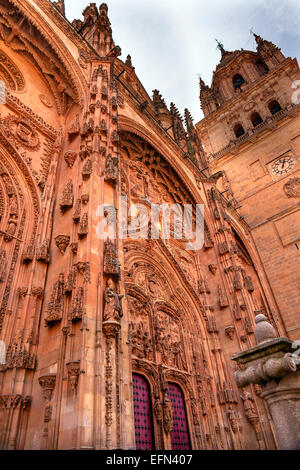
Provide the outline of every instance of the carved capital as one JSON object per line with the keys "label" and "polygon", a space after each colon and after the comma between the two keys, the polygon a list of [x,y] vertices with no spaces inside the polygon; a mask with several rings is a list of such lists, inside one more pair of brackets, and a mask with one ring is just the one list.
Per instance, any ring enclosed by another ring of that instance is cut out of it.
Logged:
{"label": "carved capital", "polygon": [[56,379],[56,374],[50,374],[43,376],[39,377],[39,383],[42,388],[44,398],[46,402],[50,402],[52,398],[52,394],[55,387]]}
{"label": "carved capital", "polygon": [[70,236],[66,235],[58,235],[55,239],[56,245],[59,249],[62,255],[64,255],[66,250],[69,245],[70,241]]}
{"label": "carved capital", "polygon": [[103,331],[104,335],[108,338],[116,337],[119,332],[121,328],[121,326],[119,322],[109,321],[105,322],[104,322],[102,326],[103,326]]}

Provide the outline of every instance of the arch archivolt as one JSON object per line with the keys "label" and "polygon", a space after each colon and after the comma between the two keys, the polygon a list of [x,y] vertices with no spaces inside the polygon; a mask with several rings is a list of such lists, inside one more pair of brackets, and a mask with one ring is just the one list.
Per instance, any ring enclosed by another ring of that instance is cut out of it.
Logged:
{"label": "arch archivolt", "polygon": [[35,10],[29,5],[25,4],[21,5],[19,1],[13,0],[0,0],[0,11],[1,15],[0,26],[0,38],[4,40],[9,47],[15,51],[25,55],[42,74],[55,100],[59,114],[64,114],[69,104],[73,101],[82,105],[82,98],[84,91],[82,84],[85,79],[81,76],[79,79],[78,74],[82,75],[79,67],[74,59],[67,50],[64,44],[58,37],[50,25],[45,23]]}
{"label": "arch archivolt", "polygon": [[37,234],[40,211],[40,200],[35,183],[25,163],[19,154],[0,131],[0,261],[0,330],[1,332],[4,316],[8,311],[11,295],[18,282],[22,282],[19,270],[23,268],[20,264],[21,256],[24,248],[25,234],[27,240],[35,238]]}
{"label": "arch archivolt", "polygon": [[[191,199],[194,203],[203,204],[203,200],[195,183],[195,178],[184,169],[189,166],[187,160],[184,158],[184,164],[176,148],[173,149],[164,142],[163,139],[159,139],[151,130],[127,117],[121,115],[119,118],[119,130],[121,134],[121,150],[128,144],[128,139],[136,144],[143,142],[150,147],[152,147],[152,153],[153,151],[162,156],[163,160],[168,163],[172,170],[176,175],[177,180],[185,187],[188,195],[188,199]],[[131,151],[127,152],[128,157],[130,158],[138,151],[133,145]],[[196,167],[193,166],[193,170],[197,172]],[[201,173],[199,171],[199,178],[201,177]]]}
{"label": "arch archivolt", "polygon": [[26,86],[25,79],[22,73],[16,64],[0,49],[0,80],[3,80],[7,89],[11,91],[18,92],[23,92]]}
{"label": "arch archivolt", "polygon": [[185,373],[190,373],[193,367],[191,358],[186,354],[190,349],[189,344],[191,336],[198,336],[199,340],[206,335],[202,318],[199,312],[199,307],[189,292],[189,288],[177,287],[183,284],[178,272],[164,256],[159,247],[155,252],[155,256],[149,256],[143,246],[136,243],[134,250],[130,241],[131,251],[125,243],[125,282],[128,306],[128,319],[129,325],[128,338],[131,345],[133,357]]}

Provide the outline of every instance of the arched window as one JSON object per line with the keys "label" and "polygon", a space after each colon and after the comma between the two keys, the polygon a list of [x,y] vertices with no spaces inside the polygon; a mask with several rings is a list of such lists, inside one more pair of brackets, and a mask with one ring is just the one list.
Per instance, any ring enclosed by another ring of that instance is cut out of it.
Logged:
{"label": "arched window", "polygon": [[183,393],[181,389],[178,385],[173,383],[168,383],[168,397],[172,403],[173,413],[173,427],[171,435],[172,450],[190,450],[191,448],[188,426],[184,397]]}
{"label": "arched window", "polygon": [[146,379],[142,376],[133,373],[133,389],[134,411],[135,424],[136,446],[136,450],[154,450],[153,425],[152,410],[149,385]]}
{"label": "arched window", "polygon": [[245,131],[242,125],[241,124],[237,124],[234,128],[234,132],[237,138],[238,138],[245,134]]}
{"label": "arched window", "polygon": [[244,79],[241,74],[236,74],[233,78],[233,84],[234,90],[236,90],[241,87],[244,83],[246,83]]}
{"label": "arched window", "polygon": [[281,107],[277,100],[272,100],[269,104],[268,106],[270,111],[272,115],[274,115],[283,109]]}
{"label": "arched window", "polygon": [[262,123],[263,121],[259,113],[258,112],[254,112],[251,116],[250,118],[252,123],[254,127],[256,127]]}
{"label": "arched window", "polygon": [[264,61],[261,58],[256,61],[256,66],[258,71],[261,76],[265,75],[269,72],[269,68]]}

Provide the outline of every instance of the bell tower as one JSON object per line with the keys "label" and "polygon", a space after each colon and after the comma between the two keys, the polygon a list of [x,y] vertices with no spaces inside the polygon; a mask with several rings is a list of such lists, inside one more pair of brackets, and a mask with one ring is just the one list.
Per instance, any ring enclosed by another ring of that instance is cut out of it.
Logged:
{"label": "bell tower", "polygon": [[257,46],[256,52],[241,49],[230,53],[220,46],[222,57],[214,73],[211,87],[200,80],[200,101],[205,118],[196,125],[198,134],[209,157],[209,165],[213,174],[222,171],[223,177],[218,181],[219,189],[226,198],[229,206],[233,206],[247,223],[256,246],[269,282],[276,306],[282,317],[288,336],[292,339],[298,339],[300,328],[299,314],[300,304],[299,264],[300,258],[300,109],[296,88],[300,75],[297,59],[285,57],[280,48],[254,33]]}

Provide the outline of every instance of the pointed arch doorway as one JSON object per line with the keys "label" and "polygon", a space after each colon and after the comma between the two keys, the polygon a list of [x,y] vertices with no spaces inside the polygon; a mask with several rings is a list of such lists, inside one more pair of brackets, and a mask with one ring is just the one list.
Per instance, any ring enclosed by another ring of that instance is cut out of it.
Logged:
{"label": "pointed arch doorway", "polygon": [[173,412],[173,427],[171,435],[172,450],[190,450],[191,448],[187,418],[185,403],[183,393],[181,389],[177,384],[173,383],[168,383],[168,396],[172,404]]}
{"label": "pointed arch doorway", "polygon": [[134,410],[136,445],[136,450],[154,450],[155,448],[154,441],[153,424],[151,400],[150,389],[148,382],[143,376],[137,374],[133,374],[133,388]]}

